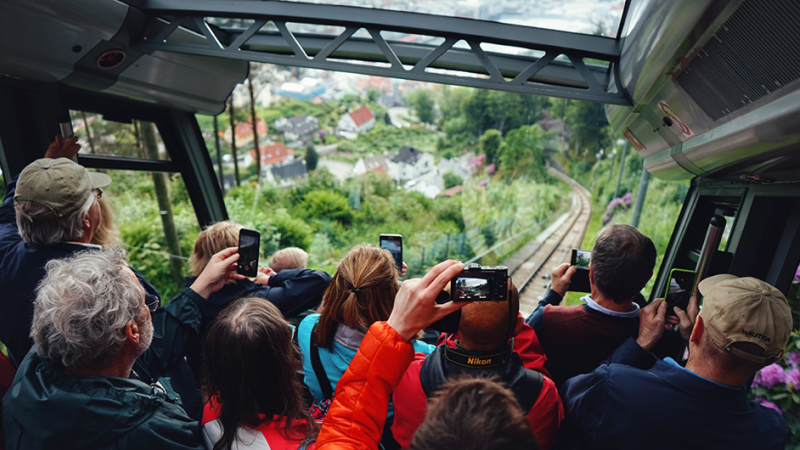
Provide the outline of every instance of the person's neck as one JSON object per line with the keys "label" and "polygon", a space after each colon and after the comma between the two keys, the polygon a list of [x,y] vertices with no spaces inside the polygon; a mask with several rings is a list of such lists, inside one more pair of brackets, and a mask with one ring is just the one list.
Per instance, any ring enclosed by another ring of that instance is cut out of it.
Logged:
{"label": "person's neck", "polygon": [[612,311],[625,313],[632,311],[632,298],[622,303],[618,303],[607,297],[594,288],[591,294],[591,298],[600,306]]}
{"label": "person's neck", "polygon": [[686,369],[710,381],[730,387],[735,388],[740,388],[744,386],[749,376],[745,377],[735,373],[719,370],[714,365],[711,358],[705,357],[700,352],[696,350],[690,353],[689,358],[685,366]]}
{"label": "person's neck", "polygon": [[479,352],[487,352],[499,349],[500,345],[495,343],[496,344],[478,344],[471,341],[461,336],[458,341],[458,345],[465,350]]}

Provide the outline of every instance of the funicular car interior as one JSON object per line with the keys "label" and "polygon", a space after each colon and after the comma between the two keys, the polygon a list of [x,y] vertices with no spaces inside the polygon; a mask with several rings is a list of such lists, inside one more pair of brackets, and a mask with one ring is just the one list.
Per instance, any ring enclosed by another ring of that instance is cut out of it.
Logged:
{"label": "funicular car interior", "polygon": [[[91,112],[116,121],[144,120],[156,124],[168,157],[155,159],[79,154],[80,164],[97,169],[181,173],[200,225],[226,219],[225,203],[194,114],[219,114],[236,84],[246,79],[249,61],[349,72],[605,103],[609,122],[642,155],[647,172],[664,180],[693,180],[651,297],[664,292],[670,268],[697,269],[706,275],[724,272],[758,277],[789,293],[800,256],[800,163],[800,51],[797,33],[800,11],[794,0],[626,0],[617,29],[610,38],[499,22],[388,9],[279,1],[145,0],[5,0],[0,8],[0,165],[8,178],[42,154],[70,110]],[[430,37],[423,42],[403,40],[409,34]]]}

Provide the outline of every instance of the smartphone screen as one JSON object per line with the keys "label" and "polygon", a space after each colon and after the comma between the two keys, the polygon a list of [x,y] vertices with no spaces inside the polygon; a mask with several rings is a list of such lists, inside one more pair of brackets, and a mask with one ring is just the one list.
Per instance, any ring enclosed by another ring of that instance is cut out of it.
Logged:
{"label": "smartphone screen", "polygon": [[569,290],[577,292],[591,292],[591,285],[589,281],[589,267],[591,260],[591,250],[587,250],[573,249],[570,264],[576,266],[578,270],[576,271],[571,280]]}
{"label": "smartphone screen", "polygon": [[669,283],[664,298],[668,305],[667,314],[674,314],[673,307],[676,306],[684,310],[686,309],[691,298],[695,279],[695,272],[690,270],[677,269],[673,269],[670,273]]}
{"label": "smartphone screen", "polygon": [[402,272],[403,257],[402,240],[402,236],[398,234],[380,234],[380,247],[390,252],[394,258],[398,272]]}
{"label": "smartphone screen", "polygon": [[257,274],[259,251],[260,232],[247,229],[241,229],[239,236],[239,259],[237,265],[237,272],[248,277],[255,277]]}

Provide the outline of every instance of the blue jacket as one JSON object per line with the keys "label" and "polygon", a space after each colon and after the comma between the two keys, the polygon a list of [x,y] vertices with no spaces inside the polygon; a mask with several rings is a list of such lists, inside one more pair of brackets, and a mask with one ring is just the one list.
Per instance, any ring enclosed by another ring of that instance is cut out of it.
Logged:
{"label": "blue jacket", "polygon": [[591,373],[577,376],[566,381],[561,390],[567,421],[555,449],[670,449],[783,450],[786,428],[784,420],[779,412],[748,401],[746,387],[735,389],[715,383],[689,371],[670,360],[664,361],[644,351],[631,337],[606,362]]}
{"label": "blue jacket", "polygon": [[[45,275],[44,265],[51,260],[67,257],[77,252],[92,248],[78,244],[61,243],[53,246],[37,246],[24,242],[18,231],[13,199],[17,180],[16,176],[7,186],[5,197],[0,205],[0,312],[0,342],[4,343],[8,349],[8,356],[16,368],[34,343],[29,335],[33,316],[33,304],[37,285]],[[147,295],[159,296],[157,290],[134,270]]]}
{"label": "blue jacket", "polygon": [[[320,361],[334,391],[339,380],[347,369],[358,350],[361,340],[365,334],[348,328],[346,331],[342,326],[341,335],[346,333],[347,345],[339,343],[345,339],[335,339],[331,350],[324,348],[319,348]],[[319,314],[308,315],[300,324],[297,333],[299,346],[303,356],[304,373],[305,373],[304,381],[311,391],[315,401],[323,400],[323,394],[313,368],[310,355],[310,344],[311,332],[319,319]],[[432,353],[436,347],[417,340],[413,342],[414,351],[428,354]]]}

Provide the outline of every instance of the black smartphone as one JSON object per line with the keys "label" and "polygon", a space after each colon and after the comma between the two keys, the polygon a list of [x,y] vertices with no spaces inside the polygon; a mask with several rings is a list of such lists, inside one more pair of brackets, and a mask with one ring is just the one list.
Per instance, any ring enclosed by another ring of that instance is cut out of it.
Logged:
{"label": "black smartphone", "polygon": [[237,266],[237,272],[247,277],[255,277],[257,273],[259,253],[260,235],[258,231],[247,229],[241,229],[239,235],[239,258]]}
{"label": "black smartphone", "polygon": [[380,248],[387,250],[391,253],[394,258],[398,272],[402,272],[403,256],[402,235],[396,234],[380,234]]}
{"label": "black smartphone", "polygon": [[667,310],[667,314],[674,315],[673,307],[677,306],[685,311],[691,298],[695,280],[696,272],[692,270],[678,269],[672,269],[670,273],[669,282],[665,293],[664,298],[668,306]]}
{"label": "black smartphone", "polygon": [[577,270],[571,279],[569,291],[582,292],[591,292],[591,285],[589,279],[589,267],[591,260],[591,250],[572,249],[570,264],[576,266]]}

